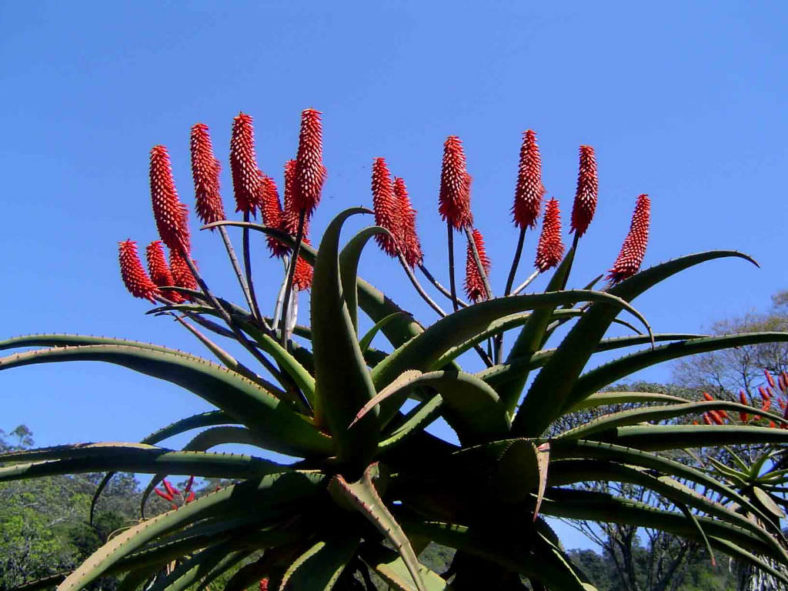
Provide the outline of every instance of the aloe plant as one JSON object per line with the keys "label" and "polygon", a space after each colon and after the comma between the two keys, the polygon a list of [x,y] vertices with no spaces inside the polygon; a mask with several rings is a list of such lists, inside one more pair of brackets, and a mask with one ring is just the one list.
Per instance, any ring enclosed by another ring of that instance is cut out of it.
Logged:
{"label": "aloe plant", "polygon": [[[101,360],[180,385],[216,408],[160,428],[140,442],[87,443],[8,453],[0,456],[0,481],[82,472],[125,471],[154,475],[146,497],[168,476],[222,477],[232,484],[139,523],[119,533],[73,572],[26,584],[24,588],[79,589],[104,574],[124,573],[122,589],[180,589],[199,583],[205,589],[219,576],[234,571],[226,589],[243,589],[262,580],[268,588],[314,590],[368,588],[373,571],[393,589],[427,591],[446,589],[594,589],[582,572],[571,563],[545,517],[608,521],[653,527],[703,543],[788,583],[786,546],[778,522],[763,501],[675,456],[683,448],[786,443],[788,431],[756,424],[688,424],[686,419],[714,412],[753,412],[746,404],[712,400],[691,402],[655,393],[606,392],[607,387],[641,369],[688,355],[757,343],[788,341],[788,333],[768,332],[710,337],[653,331],[631,301],[676,274],[717,258],[753,259],[737,251],[713,251],[684,256],[640,271],[648,230],[649,202],[640,196],[630,232],[604,288],[568,289],[574,256],[595,212],[597,184],[593,149],[583,145],[569,250],[561,242],[557,203],[551,204],[536,263],[539,273],[555,268],[544,292],[519,295],[530,280],[512,290],[526,229],[535,225],[543,193],[534,132],[526,133],[513,212],[522,233],[504,297],[494,297],[487,273],[488,262],[470,212],[470,180],[459,140],[451,137],[445,148],[440,211],[446,220],[452,262],[454,231],[466,231],[469,304],[457,297],[453,265],[447,290],[426,270],[403,180],[390,181],[382,159],[376,162],[373,189],[377,222],[343,242],[341,232],[348,218],[374,213],[364,208],[345,209],[332,220],[314,249],[307,240],[310,217],[318,201],[324,178],[319,112],[304,111],[297,159],[286,167],[283,209],[274,182],[257,168],[249,115],[236,117],[230,159],[237,205],[245,221],[226,221],[219,196],[218,168],[204,124],[192,130],[192,152],[198,213],[207,226],[220,232],[247,302],[234,305],[213,292],[192,261],[185,213],[171,180],[166,149],[157,145],[152,154],[151,189],[158,230],[170,253],[170,275],[163,271],[160,247],[149,248],[150,276],[136,257],[135,243],[120,243],[121,274],[130,292],[158,304],[151,313],[176,317],[216,358],[214,362],[162,346],[119,339],[63,334],[23,336],[0,342],[1,350],[25,349],[0,358],[0,370],[42,363]],[[417,322],[410,313],[358,275],[359,258],[372,237],[401,262],[411,282],[441,317],[431,324]],[[267,318],[256,300],[250,262],[257,232],[287,268],[274,315]],[[573,487],[595,479],[643,486],[667,501],[661,508]],[[430,541],[457,549],[449,573],[436,573],[419,562],[419,554]],[[626,402],[628,406],[571,429],[553,429],[563,416]],[[430,434],[425,428],[440,417],[456,432],[458,446]],[[414,276],[417,267],[455,311],[446,314]],[[311,284],[310,325],[297,325],[297,298]],[[260,455],[226,454],[213,449],[227,443],[258,447]],[[183,450],[166,448],[166,439],[184,433],[195,433]],[[229,235],[235,226],[243,233],[243,257],[236,257]],[[597,366],[591,358],[604,350],[627,354]],[[266,450],[297,457],[289,466],[266,458]],[[219,339],[239,343],[247,358],[230,355]],[[606,337],[614,322],[630,328],[635,335]],[[488,365],[480,371],[462,369],[475,353]],[[762,411],[776,425],[788,424],[782,414]],[[517,333],[507,349],[503,333]],[[362,332],[362,313],[372,327]],[[263,225],[249,221],[259,211]]]}

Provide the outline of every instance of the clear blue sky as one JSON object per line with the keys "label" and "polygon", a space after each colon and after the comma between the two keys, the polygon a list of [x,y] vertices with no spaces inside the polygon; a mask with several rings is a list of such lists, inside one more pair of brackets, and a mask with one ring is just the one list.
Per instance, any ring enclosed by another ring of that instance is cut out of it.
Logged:
{"label": "clear blue sky", "polygon": [[[0,2],[0,115],[4,226],[0,233],[1,335],[56,331],[121,336],[202,352],[170,321],[143,316],[147,304],[126,294],[117,269],[117,241],[132,237],[143,245],[156,238],[148,193],[147,154],[155,143],[169,146],[180,196],[192,205],[187,134],[198,120],[210,125],[218,157],[224,162],[223,192],[228,210],[232,201],[226,156],[232,119],[240,109],[255,116],[259,165],[281,183],[282,164],[295,153],[300,110],[312,106],[324,111],[325,162],[330,175],[313,225],[317,234],[342,207],[371,203],[369,180],[372,157],[385,156],[394,174],[405,177],[419,215],[418,224],[429,266],[438,272],[445,267],[444,229],[436,213],[442,142],[452,133],[463,139],[473,180],[474,215],[489,244],[493,285],[501,290],[517,236],[509,221],[521,132],[532,127],[539,134],[547,193],[558,198],[567,221],[575,186],[578,145],[591,143],[597,150],[601,194],[595,220],[584,240],[576,266],[576,286],[608,269],[617,255],[637,194],[647,192],[653,200],[652,237],[645,264],[707,249],[734,247],[758,258],[761,270],[740,261],[713,262],[668,282],[635,302],[658,331],[696,331],[721,318],[768,307],[770,294],[786,287],[786,175],[788,7],[784,2],[605,3],[449,2],[8,2]],[[0,429],[27,423],[40,445],[93,440],[137,440],[159,425],[205,408],[194,396],[115,367],[85,364],[20,369],[0,375]],[[415,299],[395,263],[370,250],[363,261],[362,273],[428,321],[433,318]],[[216,236],[203,234],[195,238],[196,257],[216,290],[238,298]],[[265,308],[271,308],[281,268],[260,252],[257,273]],[[530,272],[536,236],[530,233],[520,276]]]}

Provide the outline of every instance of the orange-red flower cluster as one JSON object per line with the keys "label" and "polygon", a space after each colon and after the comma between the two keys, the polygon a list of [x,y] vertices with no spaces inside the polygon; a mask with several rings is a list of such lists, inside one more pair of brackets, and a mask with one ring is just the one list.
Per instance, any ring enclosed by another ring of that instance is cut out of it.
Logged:
{"label": "orange-red flower cluster", "polygon": [[[150,243],[146,249],[146,256],[148,264],[148,271],[153,282],[160,288],[168,286],[176,286],[176,284],[166,260],[161,241],[156,240]],[[163,296],[176,303],[180,303],[184,301],[183,297],[175,290],[162,289],[161,292]]]}
{"label": "orange-red flower cluster", "polygon": [[580,237],[585,233],[594,215],[598,196],[598,185],[597,168],[594,151],[592,146],[580,146],[580,159],[577,185],[571,220],[571,229]]}
{"label": "orange-red flower cluster", "polygon": [[190,244],[187,207],[179,200],[172,175],[170,160],[167,150],[163,145],[157,145],[151,150],[150,159],[150,183],[153,211],[158,231],[163,242],[171,249],[189,252]]}
{"label": "orange-red flower cluster", "polygon": [[636,206],[632,218],[629,232],[624,241],[619,254],[612,268],[609,272],[608,277],[614,284],[633,275],[640,269],[646,250],[648,241],[650,218],[650,200],[647,195],[641,194],[637,199]]}
{"label": "orange-red flower cluster", "polygon": [[319,202],[326,174],[326,170],[323,165],[321,112],[314,109],[305,109],[302,114],[298,151],[296,160],[294,202],[295,210],[299,213],[304,210],[309,218]]}
{"label": "orange-red flower cluster", "polygon": [[[469,299],[474,302],[487,299],[487,295],[483,279],[474,257],[471,242],[467,244],[466,261],[465,291]],[[486,253],[483,237],[479,230],[474,229],[472,235],[485,275],[488,275],[491,265]]]}
{"label": "orange-red flower cluster", "polygon": [[155,302],[154,296],[158,293],[157,286],[148,275],[143,267],[138,255],[136,242],[129,240],[119,242],[119,260],[122,280],[130,293],[135,297],[143,298]]}
{"label": "orange-red flower cluster", "polygon": [[404,258],[406,262],[410,267],[414,267],[422,262],[423,256],[420,241],[416,232],[415,219],[416,211],[413,207],[409,198],[404,180],[397,176],[394,180],[394,193],[399,211],[399,225],[397,237]]}
{"label": "orange-red flower cluster", "polygon": [[195,190],[195,207],[197,215],[204,224],[208,224],[226,219],[219,188],[220,162],[214,156],[208,126],[202,123],[193,125],[191,132],[190,145],[192,172]]}
{"label": "orange-red flower cluster", "polygon": [[470,205],[470,190],[471,178],[466,169],[466,160],[461,141],[458,136],[449,136],[444,145],[444,149],[439,197],[439,212],[443,220],[448,221],[451,226],[458,230],[472,226],[473,220]]}
{"label": "orange-red flower cluster", "polygon": [[535,265],[541,273],[557,265],[562,259],[564,252],[564,246],[561,235],[561,225],[559,205],[557,199],[551,198],[547,203],[544,216],[542,229],[537,247]]}
{"label": "orange-red flower cluster", "polygon": [[373,161],[371,186],[373,197],[373,207],[376,224],[388,230],[391,234],[375,234],[375,239],[383,251],[390,256],[396,257],[399,251],[397,236],[400,232],[401,220],[401,212],[399,203],[394,194],[394,189],[388,168],[384,158],[377,158]]}
{"label": "orange-red flower cluster", "polygon": [[542,198],[545,192],[541,177],[541,159],[534,130],[527,130],[523,135],[523,140],[521,148],[514,204],[512,211],[515,224],[518,228],[535,227],[539,216]]}
{"label": "orange-red flower cluster", "polygon": [[260,199],[260,185],[262,181],[262,174],[258,167],[255,150],[253,120],[251,116],[242,112],[234,118],[230,147],[230,165],[236,203],[236,211],[255,216],[257,208],[261,206]]}

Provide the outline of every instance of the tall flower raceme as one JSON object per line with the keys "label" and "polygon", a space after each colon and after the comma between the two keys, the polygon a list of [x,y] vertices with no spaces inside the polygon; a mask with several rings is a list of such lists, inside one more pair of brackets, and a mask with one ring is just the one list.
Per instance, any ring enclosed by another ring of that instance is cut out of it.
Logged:
{"label": "tall flower raceme", "polygon": [[[273,589],[362,589],[372,572],[404,591],[447,589],[450,577],[420,564],[411,539],[429,540],[454,547],[451,587],[507,589],[527,578],[534,589],[591,591],[551,531],[544,516],[660,528],[773,573],[788,585],[788,576],[772,564],[788,565],[786,543],[763,495],[725,485],[691,456],[674,459],[685,448],[788,444],[788,431],[768,427],[787,425],[782,396],[767,382],[763,395],[746,406],[730,400],[685,400],[650,392],[610,392],[610,385],[641,369],[688,354],[788,340],[788,333],[750,333],[699,338],[679,333],[654,333],[629,301],[664,280],[706,260],[747,256],[729,250],[700,253],[662,263],[604,290],[562,288],[575,280],[566,254],[543,292],[484,300],[491,294],[481,272],[490,266],[480,233],[468,229],[470,210],[462,216],[442,192],[448,236],[459,228],[470,234],[466,285],[471,304],[452,298],[456,313],[432,306],[442,319],[430,324],[357,275],[370,234],[367,228],[350,237],[345,220],[370,211],[353,207],[330,221],[316,249],[305,244],[291,266],[294,290],[310,289],[308,326],[297,325],[297,306],[287,307],[286,282],[269,321],[266,315],[229,301],[200,282],[195,305],[171,305],[144,270],[133,241],[120,242],[121,277],[133,295],[164,304],[153,312],[173,312],[218,363],[164,347],[118,339],[56,334],[0,340],[0,349],[42,347],[0,358],[0,372],[23,365],[84,360],[115,363],[186,388],[212,405],[213,411],[186,417],[140,443],[86,444],[0,454],[0,480],[85,470],[137,471],[169,479],[171,473],[223,478],[217,491],[122,531],[82,565],[61,577],[61,591],[85,588],[102,575],[121,573],[129,590],[207,585],[224,575],[231,588],[244,588],[265,578]],[[664,498],[661,506],[640,505],[614,491],[603,498],[583,488],[586,482],[621,478]],[[405,227],[411,225],[404,183],[395,180],[393,195],[401,216],[399,237],[408,277],[422,297],[430,295],[413,278],[410,266],[422,253],[409,258]],[[468,178],[459,142],[448,141],[446,167],[461,197],[468,196]],[[542,247],[537,266],[554,265],[558,245],[557,202],[547,204],[544,234],[554,249]],[[286,181],[281,226],[292,234],[305,216]],[[606,337],[620,313],[633,314],[651,333]],[[168,265],[176,285],[197,287],[177,256],[185,250],[178,243]],[[216,452],[210,445],[248,443],[261,451],[239,457]],[[450,443],[424,431],[435,418],[444,419],[457,436]],[[505,356],[480,345],[498,339],[506,330],[519,332]],[[788,503],[785,492],[764,482],[769,500]],[[181,453],[164,437],[186,434],[189,442]],[[298,458],[293,464],[279,464],[268,451]],[[243,232],[269,232],[268,226],[246,223]],[[254,198],[266,224],[265,193]],[[466,364],[467,355],[478,354],[485,368]],[[596,421],[581,421],[588,409],[600,414]],[[163,498],[179,498],[164,483]],[[739,412],[750,416],[748,424],[735,420]],[[601,352],[607,359],[601,366],[592,359]],[[256,163],[248,168],[261,184]],[[786,377],[771,376],[778,389]]]}
{"label": "tall flower raceme", "polygon": [[558,202],[555,198],[551,198],[547,203],[545,210],[542,229],[537,247],[535,262],[535,266],[541,273],[558,265],[563,257],[565,248],[562,240],[561,231],[561,226],[560,211]]}
{"label": "tall flower raceme", "polygon": [[645,194],[641,194],[637,199],[631,222],[630,229],[623,243],[619,254],[608,276],[613,283],[617,283],[633,275],[639,271],[644,257],[648,241],[650,220],[650,198]]}
{"label": "tall flower raceme", "polygon": [[597,165],[594,150],[591,146],[582,145],[579,151],[580,155],[578,176],[576,193],[571,218],[571,230],[576,233],[576,239],[580,237],[586,232],[595,212],[598,196],[598,184]]}
{"label": "tall flower raceme", "polygon": [[189,252],[190,248],[190,239],[188,225],[188,211],[185,205],[180,202],[173,179],[169,155],[166,148],[160,144],[151,149],[150,158],[150,182],[151,196],[154,216],[159,234],[163,242],[171,249]]}
{"label": "tall flower raceme", "polygon": [[[486,289],[482,275],[476,263],[470,241],[467,246],[466,259],[465,292],[469,299],[475,302],[487,299]],[[484,273],[488,275],[490,270],[491,264],[486,252],[483,236],[478,229],[473,229],[472,235]]]}
{"label": "tall flower raceme", "polygon": [[256,159],[253,119],[250,115],[241,112],[234,119],[230,147],[230,167],[236,203],[236,210],[250,216],[255,216],[258,208],[262,207],[260,186],[263,176],[260,171]]}
{"label": "tall flower raceme", "polygon": [[145,270],[140,260],[138,255],[136,242],[129,240],[119,242],[119,260],[121,275],[124,284],[128,290],[134,297],[143,298],[155,302],[155,297],[158,292],[157,286],[151,279]]}
{"label": "tall flower raceme", "polygon": [[444,144],[444,148],[439,195],[439,214],[455,229],[460,230],[473,225],[473,218],[470,203],[470,190],[471,178],[467,170],[466,159],[460,138],[456,136],[449,136]]}
{"label": "tall flower raceme", "polygon": [[[280,229],[292,236],[296,235],[298,227],[300,214],[295,201],[295,186],[297,161],[293,159],[285,162],[284,173],[284,194],[283,198],[284,204]],[[309,233],[309,219],[305,217],[303,232],[305,235]]]}
{"label": "tall flower raceme", "polygon": [[421,263],[423,259],[423,254],[417,232],[415,220],[416,212],[411,203],[404,180],[399,177],[395,177],[394,182],[394,194],[399,212],[399,226],[397,230],[397,236],[403,256],[407,264],[412,268]]}
{"label": "tall flower raceme", "polygon": [[209,224],[227,219],[220,194],[219,176],[221,167],[219,160],[214,157],[208,126],[202,123],[193,125],[191,132],[190,145],[192,172],[195,191],[195,210],[203,224]]}
{"label": "tall flower raceme", "polygon": [[[187,263],[183,256],[177,251],[171,250],[169,254],[170,262],[170,270],[174,281],[174,285],[178,287],[194,290],[199,288],[198,284]],[[192,300],[192,297],[188,295],[183,295],[183,299]]]}
{"label": "tall flower raceme", "polygon": [[323,164],[323,157],[321,112],[311,108],[303,110],[302,115],[294,183],[294,207],[299,212],[305,212],[305,217],[310,218],[320,200],[323,185],[325,180],[326,170]]}
{"label": "tall flower raceme", "polygon": [[[272,228],[281,229],[283,222],[283,212],[277,186],[273,178],[265,176],[260,186],[262,209],[262,216],[264,224]],[[267,236],[266,240],[269,248],[273,256],[281,258],[288,252],[289,248],[273,236]]]}
{"label": "tall flower raceme", "polygon": [[[148,264],[148,271],[153,282],[160,288],[168,286],[177,286],[167,262],[161,241],[152,241],[146,248],[146,257]],[[183,297],[175,290],[160,289],[162,295],[175,303],[180,303],[184,301]]]}
{"label": "tall flower raceme", "polygon": [[373,207],[376,224],[388,230],[391,234],[376,234],[375,239],[384,252],[391,256],[396,257],[401,249],[398,240],[402,224],[401,205],[394,193],[394,188],[388,168],[384,158],[375,158],[373,162],[371,186],[373,198]]}
{"label": "tall flower raceme", "polygon": [[514,203],[512,210],[515,226],[520,228],[535,227],[540,213],[542,198],[545,192],[541,176],[541,158],[534,130],[528,130],[523,133]]}

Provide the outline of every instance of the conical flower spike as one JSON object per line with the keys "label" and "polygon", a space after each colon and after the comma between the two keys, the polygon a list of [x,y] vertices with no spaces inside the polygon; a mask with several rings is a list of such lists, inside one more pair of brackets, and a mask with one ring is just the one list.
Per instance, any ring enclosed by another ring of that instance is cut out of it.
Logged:
{"label": "conical flower spike", "polygon": [[170,159],[166,148],[160,144],[151,149],[150,160],[150,185],[153,210],[158,232],[163,242],[171,249],[184,249],[187,253],[190,248],[190,242],[187,218],[188,216],[186,206],[179,201],[172,175]]}
{"label": "conical flower spike", "polygon": [[[176,285],[165,256],[161,241],[154,241],[147,246],[146,251],[146,255],[150,276],[155,285],[159,287],[172,286]],[[181,295],[174,290],[161,290],[163,296],[178,304],[184,301]]]}
{"label": "conical flower spike", "polygon": [[319,202],[326,174],[322,156],[322,126],[320,117],[321,113],[314,109],[305,109],[302,114],[298,151],[296,160],[294,204],[297,212],[305,211],[308,219],[311,215]]}
{"label": "conical flower spike", "polygon": [[124,284],[128,290],[134,297],[143,298],[155,302],[154,296],[157,294],[157,286],[148,275],[143,267],[138,255],[136,242],[131,240],[127,240],[119,243],[119,260],[121,275]]}
{"label": "conical flower spike", "polygon": [[[282,225],[283,214],[278,190],[275,181],[270,177],[265,176],[260,186],[261,193],[262,213],[263,222],[266,226],[279,229]],[[278,240],[272,236],[267,236],[267,243],[273,255],[280,258],[288,252],[288,248]]]}
{"label": "conical flower spike", "polygon": [[591,146],[580,146],[580,157],[577,188],[573,208],[571,222],[571,230],[576,232],[578,239],[585,233],[594,215],[598,196],[598,185],[597,168],[594,151]]}
{"label": "conical flower spike", "polygon": [[[300,292],[308,289],[311,287],[313,276],[313,267],[300,256],[299,256],[296,262],[293,279],[293,288]],[[304,235],[303,242],[307,244],[311,244],[308,238]]]}
{"label": "conical flower spike", "polygon": [[[295,188],[296,160],[293,159],[286,162],[284,172],[284,205],[280,230],[281,229],[292,236],[296,236],[299,219],[299,213],[296,208],[294,196]],[[308,235],[309,224],[309,220],[305,218],[304,223],[304,235]]]}
{"label": "conical flower spike", "polygon": [[449,136],[444,145],[444,149],[439,197],[439,212],[443,220],[447,220],[454,229],[460,230],[473,225],[473,219],[470,206],[470,188],[471,178],[466,169],[466,160],[463,150],[461,140],[456,136]]}
{"label": "conical flower spike", "polygon": [[394,181],[394,193],[399,211],[400,222],[398,238],[403,256],[409,266],[414,267],[422,262],[423,258],[423,254],[418,236],[416,232],[415,221],[416,210],[412,207],[404,180],[398,177]]}
{"label": "conical flower spike", "polygon": [[768,370],[769,369],[764,369],[764,374],[770,387],[775,388],[776,387],[774,378]]}
{"label": "conical flower spike", "polygon": [[[739,395],[739,400],[742,405],[749,405],[746,394],[745,394],[744,390],[740,390]],[[739,415],[742,422],[747,423],[749,420],[749,415],[741,410]]]}
{"label": "conical flower spike", "polygon": [[371,186],[373,197],[373,206],[376,224],[388,230],[392,234],[375,234],[375,239],[383,251],[392,257],[396,257],[399,251],[397,237],[400,232],[401,222],[400,210],[395,195],[389,171],[384,158],[377,158],[373,161]]}
{"label": "conical flower spike", "polygon": [[561,235],[561,228],[560,211],[557,199],[551,198],[546,205],[542,229],[537,248],[535,263],[536,268],[543,272],[557,265],[562,259],[564,252],[564,246]]}
{"label": "conical flower spike", "polygon": [[192,172],[195,189],[195,206],[196,212],[203,224],[208,224],[226,219],[219,189],[220,162],[214,157],[209,131],[207,125],[199,123],[192,127],[190,145]]}
{"label": "conical flower spike", "polygon": [[[482,276],[476,264],[473,253],[471,244],[467,244],[466,261],[466,267],[465,290],[469,299],[476,302],[487,298],[486,290]],[[488,274],[491,266],[486,253],[483,237],[479,230],[474,229],[472,234],[481,263],[485,274]]]}
{"label": "conical flower spike", "polygon": [[630,230],[624,241],[620,252],[608,276],[612,282],[616,283],[637,273],[643,261],[648,241],[650,218],[650,200],[647,195],[643,194],[638,197],[631,223]]}
{"label": "conical flower spike", "polygon": [[[170,268],[174,281],[175,286],[198,291],[199,287],[187,263],[178,251],[170,250],[169,256],[170,260]],[[191,296],[181,295],[185,300],[192,300]]]}
{"label": "conical flower spike", "polygon": [[521,148],[514,204],[512,209],[515,225],[520,228],[535,227],[539,216],[542,198],[545,192],[541,178],[541,159],[534,130],[527,130],[523,135],[523,140]]}
{"label": "conical flower spike", "polygon": [[230,165],[236,203],[236,210],[250,215],[256,215],[256,209],[260,206],[260,191],[259,186],[262,180],[256,157],[253,124],[253,118],[247,114],[241,113],[234,118],[230,147]]}

